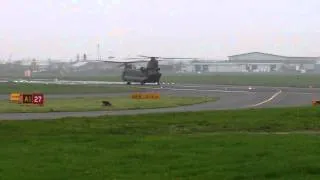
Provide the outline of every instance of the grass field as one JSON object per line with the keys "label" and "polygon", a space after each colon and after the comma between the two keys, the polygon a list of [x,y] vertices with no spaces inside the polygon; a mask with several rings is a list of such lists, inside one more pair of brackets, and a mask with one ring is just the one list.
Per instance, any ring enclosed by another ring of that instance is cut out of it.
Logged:
{"label": "grass field", "polygon": [[[232,180],[249,179],[319,179],[320,174],[319,157],[320,150],[319,145],[320,109],[313,107],[308,108],[294,108],[218,111],[176,113],[127,116],[110,116],[94,118],[67,118],[55,121],[0,121],[0,177],[10,180],[17,179],[103,179],[228,179]],[[271,132],[290,132],[278,134]]]}
{"label": "grass field", "polygon": [[[252,85],[275,86],[281,86],[304,87],[310,87],[308,86],[320,87],[320,74],[275,74],[243,73],[213,73],[211,74],[178,74],[174,75],[170,74],[163,74],[161,81],[166,82],[184,83],[207,84],[217,84],[246,85]],[[121,81],[120,75],[109,75],[105,76],[67,76],[63,79],[70,80],[87,80],[110,81]]]}
{"label": "grass field", "polygon": [[[169,107],[173,107],[196,104],[201,103],[218,100],[217,98],[207,97],[182,97],[161,95],[160,99],[156,100],[157,99],[131,99],[130,94],[125,96],[120,96],[98,97],[85,97],[62,99],[47,99],[44,106],[36,106],[32,105],[30,106],[13,103],[11,103],[6,100],[0,101],[0,113],[7,112],[46,112],[79,111],[90,111],[113,110],[138,109],[161,108]],[[102,101],[109,101],[113,106],[102,106]]]}
{"label": "grass field", "polygon": [[107,85],[71,85],[47,84],[49,85],[43,84],[39,84],[7,83],[0,83],[0,94],[9,94],[13,92],[21,92],[25,93],[40,92],[46,94],[64,94],[85,93],[111,93],[132,92],[138,90],[142,88],[131,86],[121,86],[111,85],[113,86]]}

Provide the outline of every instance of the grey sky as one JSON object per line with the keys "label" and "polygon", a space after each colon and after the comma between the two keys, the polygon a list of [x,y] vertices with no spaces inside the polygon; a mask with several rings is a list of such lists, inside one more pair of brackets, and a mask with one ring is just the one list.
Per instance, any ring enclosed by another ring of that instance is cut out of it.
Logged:
{"label": "grey sky", "polygon": [[96,46],[99,41],[101,56],[123,56],[141,54],[161,56],[206,57],[217,59],[224,59],[230,55],[253,51],[258,51],[293,56],[320,56],[320,19],[320,0],[185,0],[41,0],[0,0],[0,59],[7,59],[12,52],[12,59],[33,57],[45,59],[50,58],[75,58],[77,53],[88,53],[90,58],[96,58]]}

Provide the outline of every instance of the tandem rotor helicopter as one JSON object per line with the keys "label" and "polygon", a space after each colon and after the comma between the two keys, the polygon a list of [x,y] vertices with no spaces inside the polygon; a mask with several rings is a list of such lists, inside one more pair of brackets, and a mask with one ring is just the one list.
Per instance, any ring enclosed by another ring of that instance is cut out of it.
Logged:
{"label": "tandem rotor helicopter", "polygon": [[[122,61],[104,60],[100,60],[100,62],[114,63],[118,63],[122,64],[119,66],[124,66],[124,70],[123,68],[121,79],[129,85],[133,82],[137,82],[143,85],[146,83],[156,83],[160,86],[160,81],[162,74],[160,71],[159,65],[159,61],[167,60],[180,59],[188,59],[192,60],[197,58],[168,58],[149,56],[139,55],[140,58],[126,58],[126,60],[135,60],[133,61]],[[147,66],[136,69],[133,63],[141,63],[143,62],[147,62]],[[116,57],[110,57],[107,59],[112,59]]]}

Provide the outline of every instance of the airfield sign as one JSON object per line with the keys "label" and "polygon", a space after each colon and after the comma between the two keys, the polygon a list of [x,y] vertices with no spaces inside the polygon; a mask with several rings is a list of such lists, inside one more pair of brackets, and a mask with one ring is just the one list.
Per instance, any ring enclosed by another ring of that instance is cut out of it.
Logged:
{"label": "airfield sign", "polygon": [[30,94],[18,93],[11,93],[10,96],[10,101],[13,102],[21,104],[29,104],[40,105],[40,106],[44,105],[44,94],[42,93],[34,93]]}
{"label": "airfield sign", "polygon": [[160,94],[158,93],[133,93],[131,96],[132,99],[160,99]]}
{"label": "airfield sign", "polygon": [[33,104],[42,105],[44,104],[44,95],[41,93],[36,93],[32,94],[32,102]]}
{"label": "airfield sign", "polygon": [[32,94],[22,94],[22,103],[25,104],[32,104],[33,97]]}
{"label": "airfield sign", "polygon": [[20,100],[20,93],[11,93],[10,96],[10,100],[9,98],[10,102],[19,102]]}

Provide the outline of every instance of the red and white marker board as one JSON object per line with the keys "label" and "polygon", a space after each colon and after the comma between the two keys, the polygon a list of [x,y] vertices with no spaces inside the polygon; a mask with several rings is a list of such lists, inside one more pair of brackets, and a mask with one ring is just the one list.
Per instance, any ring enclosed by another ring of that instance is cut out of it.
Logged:
{"label": "red and white marker board", "polygon": [[45,104],[44,103],[44,94],[40,93],[33,93],[32,96],[32,104],[41,105]]}
{"label": "red and white marker board", "polygon": [[30,94],[20,94],[20,103],[25,104],[29,104],[42,105],[40,106],[44,105],[44,94],[42,93],[34,93]]}

